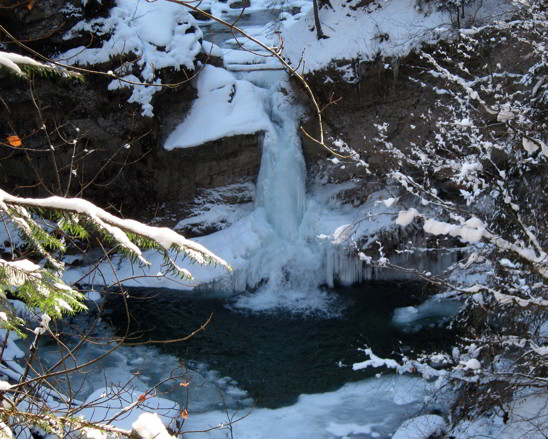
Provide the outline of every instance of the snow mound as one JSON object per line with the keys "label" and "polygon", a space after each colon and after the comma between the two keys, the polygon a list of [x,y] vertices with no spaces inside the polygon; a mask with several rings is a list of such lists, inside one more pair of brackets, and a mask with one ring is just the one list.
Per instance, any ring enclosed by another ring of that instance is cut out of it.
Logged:
{"label": "snow mound", "polygon": [[255,86],[247,81],[237,80],[234,75],[224,69],[206,65],[199,74],[197,82],[198,94],[198,99],[194,102],[189,115],[167,138],[164,148],[170,150],[177,148],[186,148],[200,145],[204,143],[225,137],[241,134],[251,134],[268,130],[271,124],[265,109],[267,95],[265,90]]}
{"label": "snow mound", "polygon": [[93,422],[103,422],[114,417],[112,424],[120,428],[131,430],[132,424],[136,424],[141,415],[147,412],[154,412],[159,418],[164,425],[168,425],[179,416],[179,405],[166,399],[157,397],[147,397],[146,395],[130,390],[125,390],[116,386],[101,388],[97,390],[89,396],[84,405],[84,409],[77,414]]}
{"label": "snow mound", "polygon": [[516,399],[510,403],[509,415],[509,419],[503,420],[503,413],[478,418],[471,421],[463,421],[451,432],[456,439],[466,439],[472,437],[495,437],[499,439],[512,439],[516,438],[527,439],[540,439],[545,437],[546,425],[546,420],[548,415],[547,394],[544,390],[537,393]]}
{"label": "snow mound", "polygon": [[132,425],[133,429],[141,438],[146,439],[171,439],[172,437],[167,431],[160,418],[156,413],[142,413],[136,421]]}

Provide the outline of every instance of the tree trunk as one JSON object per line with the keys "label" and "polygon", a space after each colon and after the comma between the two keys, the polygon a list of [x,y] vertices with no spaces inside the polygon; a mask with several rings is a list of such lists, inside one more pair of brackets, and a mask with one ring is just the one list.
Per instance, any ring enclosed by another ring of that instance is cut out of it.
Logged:
{"label": "tree trunk", "polygon": [[318,0],[313,0],[314,17],[316,30],[317,34],[317,40],[321,39],[328,38],[328,37],[324,35],[322,31],[319,16]]}

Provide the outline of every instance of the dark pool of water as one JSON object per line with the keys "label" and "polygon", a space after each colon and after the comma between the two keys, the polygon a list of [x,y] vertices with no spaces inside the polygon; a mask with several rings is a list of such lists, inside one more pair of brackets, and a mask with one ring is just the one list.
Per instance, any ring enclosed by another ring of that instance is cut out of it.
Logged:
{"label": "dark pool of water", "polygon": [[[383,282],[332,291],[344,305],[344,311],[337,317],[301,316],[285,312],[271,313],[256,313],[235,311],[228,306],[230,299],[209,298],[205,295],[198,298],[185,297],[182,293],[170,290],[130,289],[128,302],[132,317],[131,330],[140,334],[140,340],[163,340],[180,338],[192,332],[213,315],[207,329],[187,341],[159,346],[166,352],[185,360],[206,363],[208,367],[234,379],[246,390],[259,406],[272,408],[293,404],[300,394],[333,391],[347,382],[359,380],[379,372],[375,369],[352,371],[351,364],[367,359],[358,349],[368,345],[377,355],[395,358],[404,351],[411,349],[418,351],[442,347],[451,342],[452,337],[448,330],[438,327],[431,327],[412,334],[402,333],[390,323],[394,308],[419,304],[425,297],[425,286],[418,283]],[[109,318],[119,332],[125,330],[127,320],[123,303],[119,298],[113,297],[108,302]]]}

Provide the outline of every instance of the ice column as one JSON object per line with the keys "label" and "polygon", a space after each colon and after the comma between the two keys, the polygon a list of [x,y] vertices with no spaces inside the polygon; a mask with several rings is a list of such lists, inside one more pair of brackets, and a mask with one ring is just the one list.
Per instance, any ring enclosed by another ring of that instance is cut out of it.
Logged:
{"label": "ice column", "polygon": [[304,213],[306,201],[305,189],[306,169],[299,139],[295,115],[291,114],[291,107],[275,94],[272,98],[272,107],[271,112],[272,128],[265,134],[260,170],[257,185],[257,206],[265,209],[267,219],[282,239],[291,241],[298,237],[299,229]]}

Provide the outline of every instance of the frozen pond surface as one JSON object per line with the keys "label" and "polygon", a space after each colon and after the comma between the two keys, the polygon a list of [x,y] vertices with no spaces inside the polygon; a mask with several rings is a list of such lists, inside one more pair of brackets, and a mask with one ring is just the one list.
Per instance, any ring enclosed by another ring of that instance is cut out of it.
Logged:
{"label": "frozen pond surface", "polygon": [[[201,435],[217,438],[390,438],[403,421],[417,415],[437,413],[445,408],[429,398],[429,383],[414,377],[396,376],[382,369],[353,371],[351,366],[366,359],[361,349],[368,347],[381,357],[397,358],[402,354],[445,347],[452,342],[450,334],[440,328],[440,320],[453,312],[453,308],[417,307],[427,297],[422,285],[408,282],[375,284],[340,290],[323,290],[317,286],[333,283],[334,263],[323,267],[323,240],[350,222],[330,211],[325,217],[325,203],[319,203],[306,192],[306,170],[298,132],[301,111],[288,96],[285,75],[268,71],[236,74],[207,65],[197,80],[198,96],[190,113],[165,143],[166,149],[195,146],[205,142],[201,121],[218,114],[231,116],[215,117],[218,138],[230,135],[237,122],[249,129],[265,131],[254,211],[219,233],[203,237],[201,242],[231,263],[236,270],[225,289],[220,288],[227,278],[210,274],[209,293],[176,292],[172,290],[130,289],[128,309],[120,298],[107,301],[105,320],[110,322],[118,335],[133,343],[156,341],[153,345],[123,346],[74,384],[81,400],[94,396],[109,382],[127,386],[136,396],[161,382],[156,394],[178,404],[178,409],[189,409],[183,431],[200,431],[244,417],[230,429],[215,429]],[[205,40],[221,46],[225,65],[254,70],[257,62],[245,52],[234,50],[231,33],[213,23],[201,23]],[[265,8],[261,14],[243,15],[237,24],[254,36],[273,36],[274,27],[267,25],[279,15],[280,10]],[[79,353],[78,360],[95,358],[106,347],[88,346]],[[183,342],[165,344],[161,341],[184,338],[213,316],[204,331]],[[57,360],[53,345],[41,361],[52,364]],[[116,274],[133,273],[133,267],[120,261]],[[108,336],[110,330],[104,323],[97,327],[97,336]],[[222,17],[231,23],[236,15],[222,11]],[[346,259],[336,267],[353,272]],[[195,266],[188,268],[199,277],[203,273]],[[246,294],[231,297],[235,290]]]}
{"label": "frozen pond surface", "polygon": [[[130,289],[129,294],[131,342],[180,338],[192,332],[213,315],[205,331],[184,342],[138,346],[124,346],[72,380],[72,389],[81,401],[97,396],[107,381],[124,387],[137,396],[163,380],[156,393],[166,408],[170,400],[190,412],[182,431],[200,430],[252,413],[233,426],[233,435],[240,438],[389,438],[404,420],[422,413],[438,413],[444,410],[443,405],[429,399],[429,385],[419,378],[394,375],[382,369],[353,371],[352,363],[363,361],[365,355],[358,349],[368,345],[379,355],[397,358],[398,353],[441,347],[451,342],[451,333],[430,319],[427,326],[411,334],[394,325],[393,318],[397,309],[418,305],[425,295],[424,286],[417,283],[383,283],[324,292],[332,297],[333,314],[298,314],[281,311],[249,312],[231,306],[235,299],[213,298],[206,293],[191,297],[174,290]],[[126,332],[126,308],[118,296],[107,300],[105,316],[90,336],[106,337],[110,331],[104,322],[110,321],[120,335]],[[57,348],[46,340],[41,351],[40,366],[54,365],[58,358]],[[77,355],[78,362],[95,358],[106,351],[106,347],[88,343]],[[84,326],[89,316],[79,315],[68,321],[62,331],[68,333]],[[205,437],[222,438],[231,437],[227,428],[208,432]],[[62,341],[70,345],[77,341],[65,336]],[[119,419],[126,427],[132,423],[130,418]],[[186,381],[190,382],[188,388],[179,384]]]}
{"label": "frozen pond surface", "polygon": [[[454,303],[437,303],[438,320],[430,312],[427,321],[421,318],[423,312],[411,313],[409,307],[421,308],[426,292],[422,284],[410,282],[378,282],[351,288],[324,291],[330,298],[334,313],[307,314],[276,310],[265,312],[250,311],[231,306],[237,299],[213,297],[207,293],[188,295],[179,291],[155,289],[130,289],[128,299],[130,322],[130,343],[181,338],[194,331],[212,315],[206,330],[183,342],[134,346],[124,345],[83,373],[74,375],[71,386],[77,400],[88,401],[103,395],[105,384],[124,387],[127,398],[136,398],[161,382],[150,401],[150,409],[171,418],[187,407],[189,415],[181,431],[201,430],[246,417],[232,426],[234,437],[243,438],[285,439],[354,437],[359,438],[390,438],[405,420],[423,414],[439,414],[447,410],[439,392],[431,394],[436,385],[415,377],[395,375],[384,369],[352,370],[352,364],[366,359],[360,348],[369,347],[379,356],[397,358],[403,353],[447,348],[454,338],[441,322],[455,307]],[[89,335],[103,340],[115,334],[106,322],[112,324],[118,335],[125,335],[127,326],[126,308],[119,296],[112,295],[106,303],[104,317]],[[85,328],[94,317],[82,314],[67,320],[59,329],[64,343],[73,347],[78,338],[65,335]],[[58,361],[58,347],[44,339],[36,367],[49,367]],[[78,363],[91,360],[106,352],[108,346],[86,343],[76,356]],[[113,403],[110,415],[102,409],[80,413],[100,421],[119,411],[121,403]],[[412,334],[396,322],[403,313],[411,322],[411,315],[418,314]],[[228,438],[231,432],[226,427],[205,433],[205,437]],[[135,416],[131,414],[114,422],[125,428],[130,428]]]}
{"label": "frozen pond surface", "polygon": [[[200,298],[190,299],[175,291],[165,290],[131,290],[129,305],[133,318],[131,331],[139,334],[139,340],[164,340],[181,338],[195,330],[213,314],[212,319],[206,330],[185,342],[163,345],[162,351],[181,359],[201,363],[237,381],[260,406],[274,408],[295,403],[300,394],[327,392],[335,390],[347,382],[360,380],[379,371],[352,371],[352,363],[363,361],[365,355],[357,349],[369,346],[380,356],[393,356],[413,348],[426,349],[443,343],[448,333],[438,329],[426,328],[411,335],[401,331],[391,320],[394,313],[394,308],[417,303],[424,293],[419,283],[374,283],[367,286],[331,292],[333,315],[302,315],[283,312],[248,312],[231,308],[231,299],[209,299],[206,294]],[[112,313],[108,317],[121,331],[125,331],[125,311],[121,301],[111,301]],[[435,326],[433,319],[429,324]]]}

